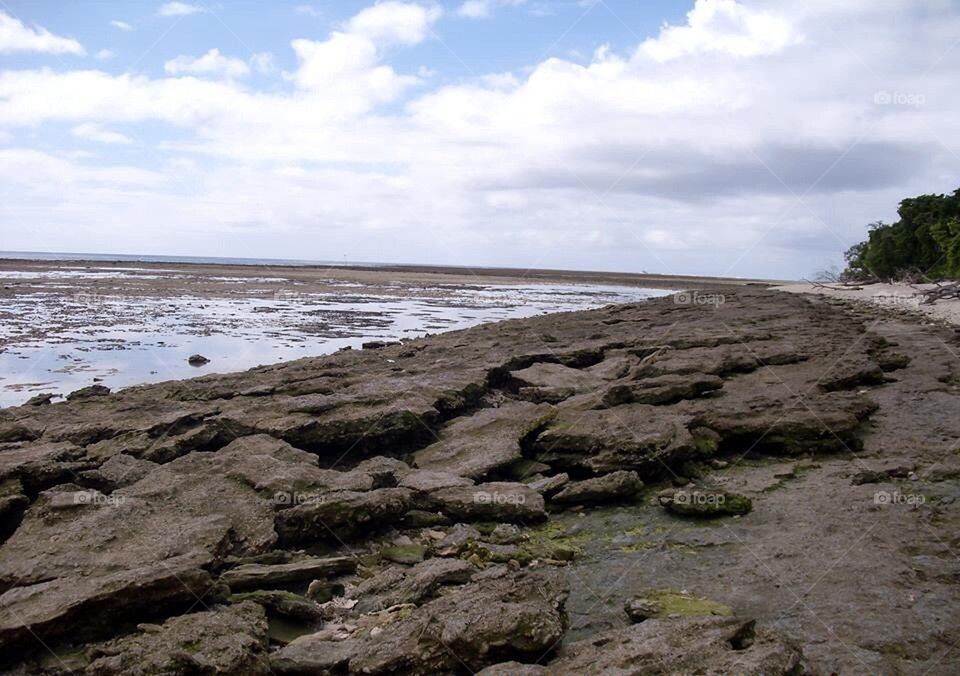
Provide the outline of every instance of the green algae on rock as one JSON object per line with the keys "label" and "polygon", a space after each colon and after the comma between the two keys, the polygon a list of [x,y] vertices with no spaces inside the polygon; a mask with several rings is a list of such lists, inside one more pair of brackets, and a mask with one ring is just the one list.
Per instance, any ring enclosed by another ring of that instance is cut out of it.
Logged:
{"label": "green algae on rock", "polygon": [[638,622],[653,618],[666,618],[710,615],[733,616],[733,610],[727,606],[708,599],[693,596],[686,592],[666,589],[659,589],[646,592],[629,600],[624,604],[624,608],[631,621]]}

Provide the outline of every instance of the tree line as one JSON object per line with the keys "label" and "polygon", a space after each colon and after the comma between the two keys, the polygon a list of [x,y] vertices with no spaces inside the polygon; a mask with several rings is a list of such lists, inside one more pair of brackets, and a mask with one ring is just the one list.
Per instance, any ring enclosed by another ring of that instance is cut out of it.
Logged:
{"label": "tree line", "polygon": [[904,279],[920,280],[925,279],[935,280],[960,278],[960,189],[949,195],[923,195],[902,200],[898,209],[899,220],[889,224],[879,221],[870,225],[868,239],[851,247],[845,254],[847,265],[842,277],[851,280],[877,279],[884,281]]}

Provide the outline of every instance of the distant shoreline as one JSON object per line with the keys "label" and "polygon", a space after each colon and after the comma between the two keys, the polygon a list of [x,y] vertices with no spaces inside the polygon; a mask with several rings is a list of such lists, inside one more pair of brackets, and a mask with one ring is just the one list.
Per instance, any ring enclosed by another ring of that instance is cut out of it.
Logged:
{"label": "distant shoreline", "polygon": [[66,264],[107,267],[133,263],[144,268],[230,270],[239,276],[257,270],[283,271],[289,276],[289,271],[313,272],[319,270],[393,273],[405,276],[432,275],[452,276],[461,279],[482,278],[489,283],[515,283],[519,281],[618,284],[666,289],[703,288],[721,285],[726,286],[758,285],[767,286],[790,283],[791,280],[772,280],[728,277],[553,269],[525,269],[521,268],[355,262],[311,261],[304,260],[170,256],[52,252],[5,252],[0,252],[0,269],[13,269],[25,267],[58,267]]}

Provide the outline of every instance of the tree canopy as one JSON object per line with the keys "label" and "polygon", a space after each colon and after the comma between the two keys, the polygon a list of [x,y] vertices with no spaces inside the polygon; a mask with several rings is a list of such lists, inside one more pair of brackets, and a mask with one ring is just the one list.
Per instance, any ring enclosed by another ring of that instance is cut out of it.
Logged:
{"label": "tree canopy", "polygon": [[960,278],[960,188],[951,195],[933,194],[904,199],[899,205],[897,222],[889,224],[880,221],[871,224],[867,240],[851,247],[845,254],[847,265],[845,276],[853,279],[876,278],[887,280],[898,278],[910,273],[917,273],[933,279]]}

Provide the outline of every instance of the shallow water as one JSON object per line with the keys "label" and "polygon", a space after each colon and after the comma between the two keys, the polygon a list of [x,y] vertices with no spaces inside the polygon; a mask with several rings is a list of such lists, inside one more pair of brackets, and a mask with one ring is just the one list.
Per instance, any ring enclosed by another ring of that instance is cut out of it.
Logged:
{"label": "shallow water", "polygon": [[[634,301],[667,294],[667,291],[625,286],[538,284],[506,286],[478,284],[425,286],[366,284],[331,280],[335,293],[293,293],[281,290],[266,296],[257,288],[257,295],[214,298],[191,296],[149,297],[107,293],[75,293],[75,286],[59,287],[58,278],[103,274],[99,269],[81,271],[65,270],[13,275],[5,273],[2,278],[24,282],[30,275],[44,279],[44,290],[15,296],[3,302],[0,335],[0,406],[18,405],[39,391],[63,394],[99,381],[115,390],[130,385],[240,370],[259,365],[330,353],[347,346],[356,348],[371,339],[393,340],[464,328],[485,322]],[[236,278],[237,285],[286,281],[278,278]],[[189,366],[186,358],[199,352],[211,361],[200,367]],[[131,268],[108,273],[145,279],[144,270]],[[217,281],[232,283],[232,279],[217,277]]]}

